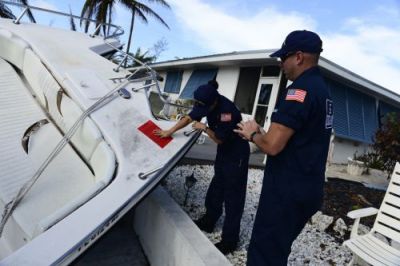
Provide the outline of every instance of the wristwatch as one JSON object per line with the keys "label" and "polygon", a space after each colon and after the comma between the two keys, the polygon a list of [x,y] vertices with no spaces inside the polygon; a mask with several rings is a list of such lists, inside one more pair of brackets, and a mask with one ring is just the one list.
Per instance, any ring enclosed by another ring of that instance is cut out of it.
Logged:
{"label": "wristwatch", "polygon": [[255,131],[251,133],[249,140],[250,142],[254,142],[254,137],[257,133],[257,131]]}

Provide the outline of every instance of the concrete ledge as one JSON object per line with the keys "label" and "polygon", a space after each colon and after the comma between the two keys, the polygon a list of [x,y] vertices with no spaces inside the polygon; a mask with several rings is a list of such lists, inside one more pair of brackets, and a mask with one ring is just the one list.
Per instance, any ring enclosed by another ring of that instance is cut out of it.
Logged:
{"label": "concrete ledge", "polygon": [[218,251],[215,247],[201,231],[197,227],[184,211],[180,207],[161,187],[158,187],[137,206],[134,215],[134,227],[148,260],[152,266],[163,266],[167,265],[182,266],[231,265],[224,255]]}

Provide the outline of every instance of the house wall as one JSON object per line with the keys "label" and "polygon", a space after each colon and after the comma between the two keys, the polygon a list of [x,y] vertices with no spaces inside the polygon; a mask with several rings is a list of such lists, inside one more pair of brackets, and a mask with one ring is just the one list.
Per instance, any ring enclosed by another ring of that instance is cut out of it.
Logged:
{"label": "house wall", "polygon": [[364,154],[369,150],[369,146],[368,144],[355,141],[347,140],[339,137],[335,137],[333,144],[334,144],[333,149],[333,157],[332,162],[335,163],[341,163],[345,164],[347,163],[347,159],[348,157],[353,158],[354,154],[357,152],[358,157],[359,156]]}
{"label": "house wall", "polygon": [[[352,158],[357,151],[357,156],[366,153],[370,145],[360,140],[351,140],[352,136],[349,133],[343,134],[343,132],[337,131],[346,136],[336,136],[334,140],[332,162],[337,163],[347,163],[347,158],[350,157]],[[234,100],[241,67],[239,66],[224,66],[218,68],[217,80],[219,84],[219,93],[225,96],[229,99]],[[345,110],[348,118],[356,115],[359,110],[354,108],[354,104],[348,100],[343,100],[335,94],[335,90],[345,90],[346,94],[353,93],[354,89],[348,86],[348,84],[340,83],[335,79],[329,82],[332,91],[338,102],[345,102],[346,109],[340,108],[342,106],[336,106],[336,111],[341,111]],[[359,108],[363,113],[358,116],[363,117],[364,123],[367,125],[371,122],[368,120],[378,120],[378,119],[371,110],[371,114],[366,114],[365,107]],[[184,70],[183,74],[180,91],[182,91],[189,79],[194,69]],[[369,98],[377,100],[377,97],[366,94],[360,90],[357,92],[360,97],[354,97],[350,100],[363,98],[363,103],[366,102],[364,98],[369,99]],[[360,123],[360,119],[353,120],[345,122],[351,126]],[[164,78],[164,82],[161,83],[161,88],[164,88],[166,77],[166,71],[160,73]],[[382,108],[381,112],[383,113],[389,112],[385,109],[391,110],[386,103]],[[178,94],[171,94],[172,98],[178,98]],[[370,139],[369,135],[364,137],[365,141]],[[334,126],[338,126],[338,121],[336,121]],[[336,118],[341,117],[337,113]],[[373,124],[377,126],[377,121]],[[372,131],[370,127],[370,135]]]}
{"label": "house wall", "polygon": [[233,100],[235,96],[236,89],[239,76],[240,68],[238,67],[222,67],[224,68],[219,68],[219,70],[217,76],[217,82],[219,83],[219,87],[218,90],[221,95],[223,95],[229,99],[233,101]]}

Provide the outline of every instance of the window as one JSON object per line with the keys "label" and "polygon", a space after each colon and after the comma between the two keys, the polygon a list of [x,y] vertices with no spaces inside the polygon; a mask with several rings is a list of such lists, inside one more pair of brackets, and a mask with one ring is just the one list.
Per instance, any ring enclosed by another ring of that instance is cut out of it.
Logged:
{"label": "window", "polygon": [[181,85],[182,79],[183,71],[168,71],[167,74],[166,81],[164,89],[164,92],[173,93],[179,94]]}
{"label": "window", "polygon": [[201,85],[207,84],[208,81],[213,79],[216,77],[218,69],[196,69],[198,70],[194,70],[187,83],[180,96],[180,98],[185,99],[189,99],[193,98],[193,92]]}
{"label": "window", "polygon": [[272,84],[262,84],[260,89],[258,101],[256,106],[255,117],[256,122],[261,126],[264,126],[268,109],[268,106],[273,86]]}
{"label": "window", "polygon": [[252,114],[254,103],[256,97],[257,89],[259,81],[261,69],[260,67],[242,67],[240,71],[238,83],[234,100],[235,105],[238,107],[241,112],[245,114]]}
{"label": "window", "polygon": [[262,77],[278,77],[280,73],[280,67],[278,66],[263,66],[262,71]]}
{"label": "window", "polygon": [[331,90],[334,109],[334,126],[335,134],[341,137],[364,142],[372,143],[372,138],[378,126],[377,111],[376,112],[375,98],[371,97],[351,88],[333,81],[329,80],[327,82]]}
{"label": "window", "polygon": [[379,113],[378,111],[379,117],[379,126],[381,126],[382,125],[384,121],[384,116],[385,118],[386,114],[393,112],[400,113],[400,109],[381,101],[379,103]]}

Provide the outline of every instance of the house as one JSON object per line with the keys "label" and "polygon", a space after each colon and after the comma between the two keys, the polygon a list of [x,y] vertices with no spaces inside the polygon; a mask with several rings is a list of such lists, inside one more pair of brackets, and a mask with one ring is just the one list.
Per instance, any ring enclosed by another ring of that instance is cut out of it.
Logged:
{"label": "house", "polygon": [[[268,57],[275,50],[254,50],[248,51],[219,54],[174,60],[156,63],[151,66],[164,78],[160,85],[162,91],[169,94],[172,99],[181,98],[186,99],[191,98],[195,89],[199,86],[214,78],[218,81],[220,93],[233,101],[241,111],[244,118],[253,116],[257,122],[267,128],[279,93],[287,86],[288,82],[280,69],[278,59]],[[344,163],[357,152],[358,155],[364,154],[371,143],[375,132],[382,122],[382,118],[389,112],[400,112],[400,95],[395,93],[356,74],[322,57],[318,63],[327,83],[331,89],[334,106],[334,150],[332,162],[339,163]]]}

